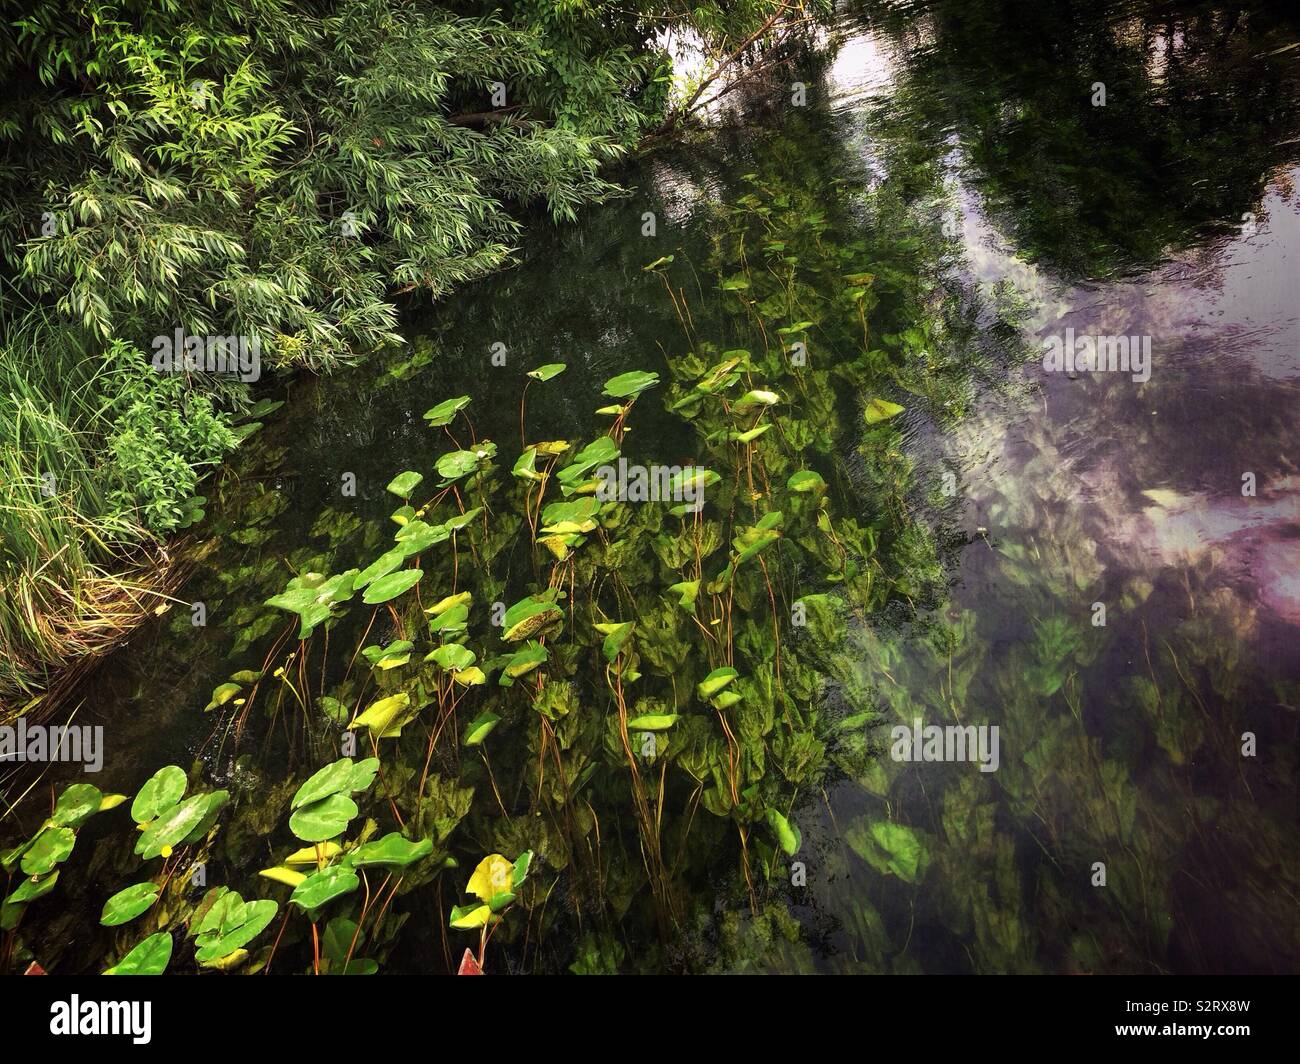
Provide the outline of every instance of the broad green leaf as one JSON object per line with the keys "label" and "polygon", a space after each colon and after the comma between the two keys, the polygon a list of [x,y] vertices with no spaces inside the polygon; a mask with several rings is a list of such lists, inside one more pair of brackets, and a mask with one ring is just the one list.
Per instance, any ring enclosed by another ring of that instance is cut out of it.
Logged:
{"label": "broad green leaf", "polygon": [[359,588],[364,587],[398,569],[409,555],[403,544],[398,545],[383,553],[358,574],[355,585]]}
{"label": "broad green leaf", "polygon": [[375,605],[390,601],[410,589],[422,578],[423,572],[419,569],[405,569],[377,579],[366,588],[363,599],[366,604]]}
{"label": "broad green leaf", "polygon": [[70,828],[50,825],[43,828],[23,855],[21,861],[21,869],[24,874],[30,876],[46,874],[67,858],[73,850],[77,834]]}
{"label": "broad green leaf", "polygon": [[623,622],[610,625],[596,625],[597,629],[605,633],[605,638],[602,645],[602,652],[607,662],[614,663],[632,635],[634,628],[634,622]]}
{"label": "broad green leaf", "polygon": [[467,394],[445,401],[436,405],[426,412],[423,417],[433,427],[445,426],[452,421],[456,413],[469,404],[470,398]]}
{"label": "broad green leaf", "polygon": [[815,471],[801,470],[791,475],[787,482],[787,488],[793,492],[820,494],[826,491],[827,485],[824,479]]}
{"label": "broad green leaf", "polygon": [[334,838],[346,830],[348,823],[358,814],[358,808],[352,799],[342,794],[335,793],[295,811],[290,818],[290,829],[296,837],[306,842],[319,842]]}
{"label": "broad green leaf", "polygon": [[169,856],[173,848],[184,841],[207,820],[222,808],[228,800],[229,796],[225,789],[192,796],[166,810],[148,825],[137,842],[134,853],[147,860],[160,855]]}
{"label": "broad green leaf", "polygon": [[323,767],[306,780],[298,789],[291,800],[291,810],[295,810],[336,793],[349,793],[354,764],[351,758],[345,757]]}
{"label": "broad green leaf", "polygon": [[450,915],[449,926],[455,929],[472,930],[485,926],[491,918],[492,911],[487,904],[472,905],[452,907]]}
{"label": "broad green leaf", "polygon": [[782,849],[787,856],[792,857],[798,852],[802,842],[801,834],[797,826],[791,822],[777,810],[769,808],[766,815],[769,825],[772,829]]}
{"label": "broad green leaf", "polygon": [[509,643],[529,638],[563,616],[562,610],[552,601],[535,598],[531,596],[514,604],[505,614],[503,620],[503,639]]}
{"label": "broad green leaf", "polygon": [[602,393],[613,398],[625,398],[639,393],[658,384],[659,378],[658,373],[636,370],[620,374],[606,381]]}
{"label": "broad green leaf", "polygon": [[224,906],[219,924],[204,930],[195,936],[196,948],[196,960],[202,965],[220,960],[251,942],[274,918],[278,910],[278,904],[272,900],[261,900],[245,903],[235,892],[230,892],[220,900],[234,899]]}
{"label": "broad green leaf", "polygon": [[30,902],[44,895],[55,887],[60,873],[58,869],[43,876],[24,879],[20,884],[5,900],[6,905]]}
{"label": "broad green leaf", "polygon": [[466,729],[464,745],[469,746],[477,746],[482,743],[499,722],[501,718],[490,711],[486,711],[473,720]]}
{"label": "broad green leaf", "polygon": [[415,471],[408,470],[397,475],[386,487],[387,491],[404,500],[409,500],[416,487],[424,480],[423,475]]}
{"label": "broad green leaf", "polygon": [[130,921],[152,907],[158,899],[160,889],[158,885],[151,882],[145,882],[132,885],[115,894],[106,901],[102,910],[100,922],[104,926],[117,926]]}
{"label": "broad green leaf", "polygon": [[403,837],[400,833],[393,832],[380,839],[360,846],[351,855],[352,865],[357,868],[375,865],[399,868],[403,868],[432,853],[433,845],[431,839],[423,839],[418,842],[413,842]]}
{"label": "broad green leaf", "polygon": [[702,698],[711,698],[737,678],[739,674],[733,667],[724,667],[713,670],[697,687],[698,692]]}
{"label": "broad green leaf", "polygon": [[641,715],[627,721],[627,727],[629,731],[635,731],[656,732],[666,730],[676,723],[679,718],[679,714],[651,714]]}
{"label": "broad green leaf", "polygon": [[467,669],[475,663],[476,659],[474,652],[459,644],[453,643],[440,646],[426,656],[426,660],[431,660],[444,670],[452,671],[456,670]]}
{"label": "broad green leaf", "polygon": [[528,372],[527,376],[533,379],[544,382],[553,378],[561,373],[567,368],[565,364],[561,363],[549,363]]}
{"label": "broad green leaf", "polygon": [[872,398],[867,403],[865,409],[865,419],[868,426],[886,421],[905,411],[904,407],[880,398]]}
{"label": "broad green leaf", "polygon": [[240,693],[241,689],[240,685],[232,682],[225,682],[213,689],[210,700],[204,708],[205,713],[228,703]]}
{"label": "broad green leaf", "polygon": [[69,786],[62,792],[49,819],[50,823],[57,826],[75,828],[79,827],[98,811],[103,796],[99,789],[89,784],[77,783]]}
{"label": "broad green leaf", "polygon": [[337,898],[355,891],[360,884],[358,877],[351,869],[337,865],[322,869],[308,876],[294,888],[289,900],[305,910],[314,910]]}
{"label": "broad green leaf", "polygon": [[173,948],[173,938],[169,932],[159,932],[144,939],[131,950],[115,965],[106,970],[103,974],[117,976],[151,976],[163,974],[169,962]]}
{"label": "broad green leaf", "polygon": [[412,706],[408,692],[400,692],[374,702],[363,712],[354,718],[349,727],[366,726],[375,738],[395,737],[400,734],[403,726],[412,719],[416,711]]}

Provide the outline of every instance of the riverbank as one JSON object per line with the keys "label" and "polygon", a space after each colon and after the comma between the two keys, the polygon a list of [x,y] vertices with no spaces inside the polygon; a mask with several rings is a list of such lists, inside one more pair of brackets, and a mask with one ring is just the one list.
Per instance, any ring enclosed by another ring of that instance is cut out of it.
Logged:
{"label": "riverbank", "polygon": [[[77,4],[48,2],[0,27],[0,75],[6,88],[0,120],[4,313],[0,383],[0,718],[11,719],[72,663],[108,651],[168,597],[171,537],[203,520],[203,481],[270,412],[253,402],[252,385],[286,371],[326,372],[401,340],[395,298],[439,300],[508,263],[527,217],[564,222],[617,192],[601,169],[708,98],[709,78],[800,31],[804,13],[776,3],[696,6],[692,12],[642,3],[611,10],[517,4],[507,17],[486,4],[404,5],[371,0],[319,10],[288,1],[199,12],[182,9],[97,9],[94,19]],[[677,86],[665,35],[693,39],[705,62],[697,79]]]}

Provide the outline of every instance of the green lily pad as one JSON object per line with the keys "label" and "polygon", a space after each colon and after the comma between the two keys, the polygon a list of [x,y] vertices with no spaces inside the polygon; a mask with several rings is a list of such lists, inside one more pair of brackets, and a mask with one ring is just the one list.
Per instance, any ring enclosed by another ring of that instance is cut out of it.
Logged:
{"label": "green lily pad", "polygon": [[31,845],[22,856],[21,865],[22,872],[27,876],[44,875],[68,858],[74,847],[77,834],[69,827],[46,826],[37,835]]}
{"label": "green lily pad", "polygon": [[470,398],[467,394],[439,403],[426,412],[422,417],[433,427],[447,426],[454,418],[456,413],[469,404]]}
{"label": "green lily pad", "polygon": [[358,808],[352,799],[343,794],[335,793],[296,810],[290,817],[290,829],[296,837],[306,842],[319,842],[334,838],[345,831],[349,822],[358,814]]}
{"label": "green lily pad", "polygon": [[201,965],[209,965],[228,956],[251,942],[274,919],[279,905],[271,899],[245,902],[238,893],[226,890],[208,910],[195,929],[196,959]]}
{"label": "green lily pad", "polygon": [[563,372],[568,367],[562,363],[549,363],[528,372],[527,376],[535,380],[542,381],[546,381],[551,379]]}
{"label": "green lily pad", "polygon": [[873,398],[867,402],[865,409],[865,420],[868,425],[874,425],[888,420],[904,412],[904,407],[880,398]]}
{"label": "green lily pad", "polygon": [[711,698],[736,679],[739,674],[733,667],[723,667],[714,670],[702,681],[697,686],[698,692],[702,698]]}
{"label": "green lily pad", "polygon": [[57,826],[75,828],[79,827],[98,811],[103,797],[102,792],[91,784],[77,783],[69,786],[62,792],[51,815],[49,822]]}
{"label": "green lily pad", "polygon": [[676,723],[679,718],[679,714],[651,714],[641,715],[627,721],[627,727],[629,731],[657,732],[666,730]]}
{"label": "green lily pad", "polygon": [[791,822],[776,809],[768,809],[766,814],[769,825],[772,829],[782,849],[787,856],[792,857],[797,853],[801,846],[802,840],[801,833],[796,825]]}
{"label": "green lily pad", "polygon": [[501,718],[490,711],[486,711],[473,720],[466,729],[464,745],[469,746],[479,746],[497,725]]}
{"label": "green lily pad", "polygon": [[212,792],[195,795],[167,809],[148,825],[136,843],[135,853],[147,860],[160,855],[185,841],[191,834],[225,805],[229,797],[225,789]]}
{"label": "green lily pad", "polygon": [[422,578],[423,572],[419,569],[405,569],[380,578],[369,585],[363,595],[363,602],[370,605],[376,605],[392,600],[410,589]]}
{"label": "green lily pad", "polygon": [[160,887],[151,881],[132,885],[115,894],[106,901],[102,910],[100,922],[104,926],[116,926],[126,923],[145,912],[158,901]]}
{"label": "green lily pad", "polygon": [[294,888],[289,900],[305,910],[315,910],[335,899],[346,895],[357,889],[360,884],[358,876],[350,869],[339,865],[335,865],[320,870],[308,876]]}
{"label": "green lily pad", "polygon": [[417,472],[408,470],[401,473],[392,480],[386,487],[387,491],[404,500],[409,500],[416,487],[424,480],[423,475]]}
{"label": "green lily pad", "polygon": [[659,378],[657,373],[637,370],[620,374],[606,381],[603,390],[603,394],[615,398],[624,398],[635,395],[658,384]]}
{"label": "green lily pad", "polygon": [[103,975],[126,976],[144,976],[161,975],[168,965],[173,949],[173,938],[169,932],[159,932],[148,937],[138,944],[115,965],[105,971]]}
{"label": "green lily pad", "polygon": [[397,868],[403,868],[432,853],[433,845],[431,839],[423,839],[418,842],[413,842],[403,837],[400,833],[393,832],[380,839],[360,846],[351,855],[352,865],[356,868],[376,865]]}

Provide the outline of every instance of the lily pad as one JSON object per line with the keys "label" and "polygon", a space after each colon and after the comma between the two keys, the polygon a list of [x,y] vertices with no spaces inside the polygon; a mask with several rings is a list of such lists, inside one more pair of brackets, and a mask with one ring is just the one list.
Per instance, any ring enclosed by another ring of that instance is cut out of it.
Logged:
{"label": "lily pad", "polygon": [[105,971],[103,975],[128,976],[150,976],[163,974],[169,962],[173,948],[173,938],[169,932],[159,932],[144,939],[131,950],[115,965]]}
{"label": "lily pad", "polygon": [[290,818],[290,829],[296,837],[306,842],[319,842],[334,838],[345,831],[349,822],[358,814],[358,806],[346,795],[336,793],[296,810]]}
{"label": "lily pad", "polygon": [[126,923],[145,912],[158,901],[160,887],[151,881],[132,885],[115,894],[106,901],[102,910],[100,922],[104,926],[116,926]]}
{"label": "lily pad", "polygon": [[402,594],[419,582],[423,574],[422,570],[417,569],[405,569],[380,578],[369,585],[363,595],[363,602],[370,605],[377,605],[391,600]]}
{"label": "lily pad", "polygon": [[408,500],[415,489],[423,480],[423,475],[418,472],[409,470],[401,473],[397,476],[386,486],[386,490],[404,500]]}
{"label": "lily pad", "polygon": [[603,394],[615,398],[624,398],[638,394],[647,389],[659,385],[658,373],[636,370],[620,374],[606,381],[603,390]]}
{"label": "lily pad", "polygon": [[439,403],[426,412],[422,417],[433,427],[447,426],[454,418],[456,413],[469,404],[470,398],[467,394]]}
{"label": "lily pad", "polygon": [[888,420],[904,412],[905,407],[879,398],[872,398],[867,403],[865,409],[865,420],[868,425],[874,425]]}

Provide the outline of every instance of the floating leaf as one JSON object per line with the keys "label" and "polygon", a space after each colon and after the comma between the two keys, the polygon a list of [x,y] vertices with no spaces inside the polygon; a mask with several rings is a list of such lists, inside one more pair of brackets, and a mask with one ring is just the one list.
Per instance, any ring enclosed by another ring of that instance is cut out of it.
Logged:
{"label": "floating leaf", "polygon": [[501,686],[511,686],[516,679],[534,670],[549,659],[549,653],[545,647],[536,641],[529,641],[506,660],[499,682]]}
{"label": "floating leaf", "polygon": [[477,746],[481,744],[496,726],[501,718],[490,711],[486,711],[473,720],[466,729],[464,745],[469,746]]}
{"label": "floating leaf", "polygon": [[432,660],[442,668],[449,671],[459,670],[468,668],[474,664],[476,659],[474,652],[459,644],[451,643],[439,647],[426,656],[426,660]]}
{"label": "floating leaf", "polygon": [[103,975],[124,976],[154,976],[163,974],[169,962],[173,948],[173,938],[169,932],[159,932],[146,938],[125,955],[118,963],[105,971]]}
{"label": "floating leaf", "polygon": [[408,470],[399,474],[386,486],[386,490],[404,500],[408,500],[415,489],[423,480],[423,475],[417,472]]}
{"label": "floating leaf", "polygon": [[205,713],[226,704],[242,691],[240,685],[232,682],[226,682],[214,688],[209,702],[204,708]]}
{"label": "floating leaf", "polygon": [[485,926],[492,917],[492,911],[486,903],[481,905],[453,906],[450,915],[449,926],[455,929],[472,930]]}
{"label": "floating leaf", "polygon": [[732,410],[742,412],[757,406],[769,407],[780,403],[780,398],[775,392],[759,389],[754,389],[747,392],[732,405]]}
{"label": "floating leaf", "polygon": [[699,589],[699,580],[676,583],[669,587],[668,592],[679,595],[679,605],[689,613],[696,614],[696,601]]}
{"label": "floating leaf", "polygon": [[[260,870],[257,875],[295,888],[308,877],[305,873],[283,866],[278,866]],[[298,851],[299,853],[308,852],[313,852],[311,863],[317,863],[313,851]]]}
{"label": "floating leaf", "polygon": [[395,598],[413,587],[423,576],[422,570],[415,568],[402,570],[380,578],[369,585],[363,595],[363,602],[370,605],[382,604]]}
{"label": "floating leaf", "polygon": [[209,909],[195,929],[196,959],[203,966],[222,960],[252,941],[271,921],[278,911],[278,904],[272,900],[245,901],[234,891],[225,891]]}
{"label": "floating leaf", "polygon": [[659,385],[658,373],[637,370],[623,373],[609,379],[604,385],[603,394],[615,398],[624,398],[638,394],[647,389]]}
{"label": "floating leaf", "polygon": [[375,738],[391,738],[400,735],[402,728],[415,714],[409,694],[404,691],[373,702],[365,711],[354,718],[349,724],[349,728],[361,725],[367,727]]}
{"label": "floating leaf", "polygon": [[418,842],[413,842],[403,837],[400,833],[393,832],[376,841],[365,844],[353,851],[351,857],[352,865],[356,868],[376,865],[394,868],[404,868],[432,853],[434,843],[429,839],[423,839]]}
{"label": "floating leaf", "polygon": [[306,780],[296,791],[291,801],[291,810],[295,810],[337,793],[349,793],[354,764],[350,757],[345,757],[323,767]]}
{"label": "floating leaf", "polygon": [[290,818],[290,829],[296,837],[306,842],[318,842],[334,838],[346,830],[348,824],[358,813],[358,808],[350,797],[336,793],[296,810]]}
{"label": "floating leaf", "polygon": [[100,922],[104,926],[116,926],[126,923],[145,912],[155,904],[159,896],[160,886],[151,882],[145,882],[132,885],[115,894],[106,901],[102,910]]}
{"label": "floating leaf", "polygon": [[800,470],[790,476],[787,482],[787,488],[793,492],[820,494],[826,491],[827,485],[824,479],[816,471]]}
{"label": "floating leaf", "polygon": [[169,765],[158,770],[139,790],[132,804],[130,812],[132,819],[138,823],[144,823],[154,819],[164,810],[176,804],[183,796],[187,783],[186,773],[178,766]]}
{"label": "floating leaf", "polygon": [[6,906],[15,905],[32,901],[44,895],[54,888],[57,882],[60,872],[56,870],[43,876],[27,878],[4,900]]}
{"label": "floating leaf", "polygon": [[657,732],[666,730],[674,725],[679,718],[679,714],[651,714],[641,715],[627,721],[627,727],[629,731]]}
{"label": "floating leaf", "polygon": [[561,619],[564,614],[555,603],[547,599],[541,599],[530,596],[513,605],[505,614],[503,620],[503,639],[508,642],[512,642],[531,637],[554,621]]}
{"label": "floating leaf", "polygon": [[605,635],[602,647],[603,654],[608,662],[614,663],[634,631],[634,622],[623,622],[612,624],[598,624],[594,626]]}
{"label": "floating leaf", "polygon": [[362,651],[363,656],[371,663],[373,667],[385,671],[404,665],[409,662],[413,645],[409,640],[399,640],[385,647],[374,645],[365,647]]}
{"label": "floating leaf", "polygon": [[724,667],[713,670],[697,687],[698,692],[702,698],[711,698],[737,678],[739,674],[733,667]]}
{"label": "floating leaf", "polygon": [[306,910],[315,910],[335,899],[356,890],[360,883],[358,876],[349,868],[337,865],[322,869],[307,877],[294,888],[289,901]]}
{"label": "floating leaf", "polygon": [[452,421],[456,413],[469,404],[471,398],[465,394],[438,404],[424,413],[423,418],[433,427],[445,426]]}
{"label": "floating leaf", "polygon": [[488,461],[496,455],[496,445],[490,441],[484,440],[479,443],[474,450],[461,450],[451,452],[440,457],[436,464],[437,471],[443,478],[444,485],[455,481],[476,470],[481,463]]}
{"label": "floating leaf", "polygon": [[797,853],[801,845],[802,839],[799,829],[777,810],[769,808],[766,814],[769,825],[772,829],[782,849],[787,856],[792,857]]}
{"label": "floating leaf", "polygon": [[526,375],[531,378],[543,382],[549,380],[563,372],[567,368],[565,364],[561,363],[549,363],[528,372]]}
{"label": "floating leaf", "polygon": [[865,419],[868,426],[886,421],[905,411],[904,407],[880,398],[873,398],[867,402],[865,410]]}
{"label": "floating leaf", "polygon": [[481,860],[472,874],[466,888],[466,892],[473,894],[483,902],[488,902],[497,894],[509,891],[513,884],[514,866],[502,854],[491,854]]}
{"label": "floating leaf", "polygon": [[98,811],[103,796],[99,789],[90,784],[78,783],[69,786],[62,792],[49,819],[49,823],[56,826],[75,828],[79,827]]}
{"label": "floating leaf", "polygon": [[148,825],[137,842],[134,852],[146,860],[160,855],[168,856],[173,848],[185,841],[216,814],[228,802],[229,794],[224,789],[213,792],[195,795],[165,811]]}
{"label": "floating leaf", "polygon": [[46,826],[37,835],[31,845],[23,855],[21,862],[22,873],[29,876],[44,875],[68,858],[74,847],[77,835],[70,827]]}

